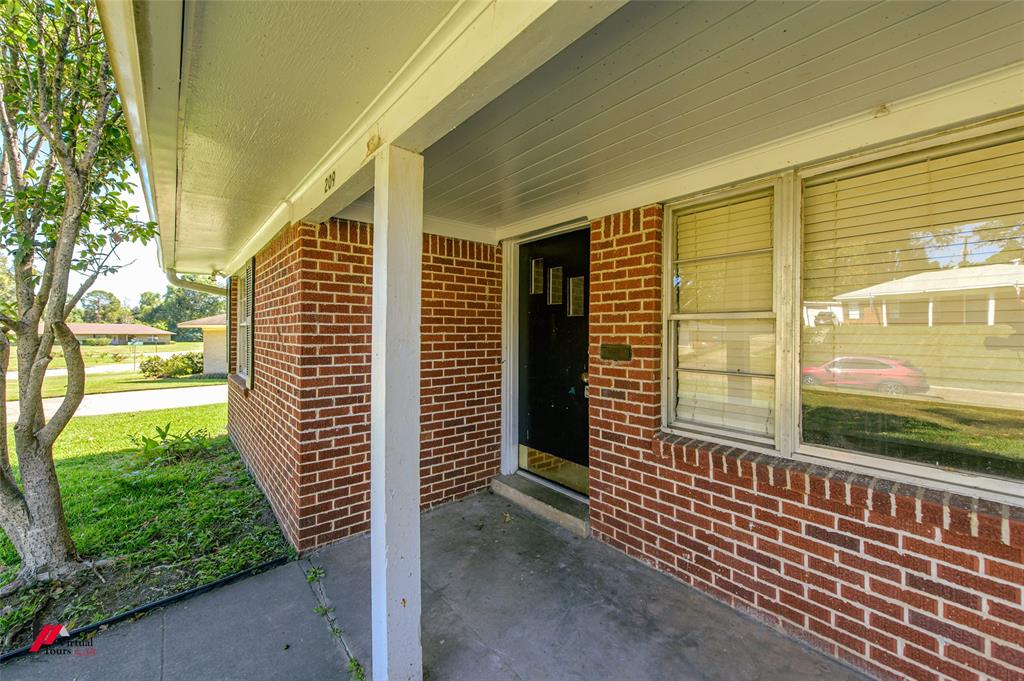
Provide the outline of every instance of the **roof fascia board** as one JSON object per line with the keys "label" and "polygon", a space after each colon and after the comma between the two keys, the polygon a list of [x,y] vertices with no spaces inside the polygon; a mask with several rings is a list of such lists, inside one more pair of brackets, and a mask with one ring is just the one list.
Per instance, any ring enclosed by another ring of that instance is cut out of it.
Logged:
{"label": "roof fascia board", "polygon": [[[160,2],[138,3],[131,0],[97,0],[99,14],[128,127],[150,218],[161,223],[159,239],[160,258],[166,267],[174,267],[173,253],[177,172],[160,175],[161,168],[176,168],[176,122],[180,74],[182,17],[183,3],[179,0]],[[147,101],[147,95],[142,78],[142,56],[139,51],[143,40],[151,51],[149,69],[152,76],[151,101]],[[160,138],[158,130],[175,130],[174,137]]]}
{"label": "roof fascia board", "polygon": [[642,206],[665,202],[783,171],[789,168],[814,164],[860,152],[865,149],[916,137],[1020,110],[1024,101],[1024,61],[1004,68],[889,104],[883,116],[876,110],[864,112],[675,173],[627,188],[578,202],[499,228],[496,233],[499,240],[512,238],[583,215],[594,219]]}

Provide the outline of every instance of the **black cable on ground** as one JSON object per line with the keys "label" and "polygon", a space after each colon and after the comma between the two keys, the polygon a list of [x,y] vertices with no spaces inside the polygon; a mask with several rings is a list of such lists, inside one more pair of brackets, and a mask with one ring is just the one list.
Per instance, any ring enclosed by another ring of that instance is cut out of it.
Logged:
{"label": "black cable on ground", "polygon": [[[244,578],[256,575],[276,567],[286,564],[289,560],[288,556],[284,555],[248,569],[227,576],[209,583],[159,599],[89,625],[70,631],[67,640],[73,640],[79,636],[96,631],[104,626],[111,625],[158,608],[164,607],[229,584]],[[28,653],[31,645],[27,645],[0,655],[0,664]]]}

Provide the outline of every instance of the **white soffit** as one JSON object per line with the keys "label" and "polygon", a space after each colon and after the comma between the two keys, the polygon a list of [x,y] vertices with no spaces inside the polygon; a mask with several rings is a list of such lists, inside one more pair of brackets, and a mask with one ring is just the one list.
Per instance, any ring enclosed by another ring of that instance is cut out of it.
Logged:
{"label": "white soffit", "polygon": [[179,161],[176,227],[173,261],[179,271],[204,270],[224,265],[297,182],[388,83],[452,8],[455,2],[298,2],[186,2],[178,144]]}
{"label": "white soffit", "polygon": [[[709,186],[691,176],[673,184],[663,179],[736,157],[726,182],[929,129],[1024,105],[1020,64],[1024,53],[1024,2],[792,3],[629,3],[425,151],[425,208],[428,218],[481,226],[504,238],[584,215],[595,217],[630,207],[622,201],[656,202]],[[916,121],[893,108],[892,121],[871,122],[879,106],[916,99],[930,106],[930,117]],[[742,155],[775,142],[790,144],[772,157],[773,167],[742,171]],[[788,156],[795,136],[813,133],[819,154],[796,159]],[[961,100],[945,102],[921,95],[945,89]],[[833,137],[846,135],[841,141],[828,138],[829,123],[837,123]],[[975,80],[989,89],[972,90]],[[851,117],[864,125],[851,129]]]}

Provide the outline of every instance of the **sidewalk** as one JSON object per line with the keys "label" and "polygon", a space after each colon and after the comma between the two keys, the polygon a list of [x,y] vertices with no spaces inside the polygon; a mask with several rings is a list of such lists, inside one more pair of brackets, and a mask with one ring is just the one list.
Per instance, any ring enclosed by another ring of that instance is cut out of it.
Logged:
{"label": "sidewalk", "polygon": [[228,681],[293,679],[297,681],[346,680],[343,652],[321,617],[313,611],[314,597],[302,571],[303,561],[289,564],[149,614],[136,621],[118,625],[95,636],[92,647],[70,647],[71,654],[30,654],[0,667],[2,681],[173,681]]}
{"label": "sidewalk", "polygon": [[[227,402],[227,384],[179,388],[174,388],[86,395],[75,413],[75,417],[130,412],[147,411],[180,407],[214,404]],[[63,397],[43,399],[44,413],[48,419],[58,409]],[[8,421],[14,423],[20,413],[19,402],[8,403]]]}
{"label": "sidewalk", "polygon": [[[422,521],[424,678],[433,681],[584,681],[611,679],[635,681],[706,681],[781,680],[865,681],[862,675],[592,539],[583,539],[524,512],[499,497],[484,492],[426,513]],[[197,597],[95,635],[92,657],[71,654],[27,655],[0,668],[2,681],[96,680],[223,681],[345,681],[351,678],[341,642],[371,675],[369,538],[364,535],[323,548],[302,560]],[[312,566],[324,568],[321,584],[341,633],[341,641],[331,636],[327,621],[313,611],[318,602],[302,571]]]}

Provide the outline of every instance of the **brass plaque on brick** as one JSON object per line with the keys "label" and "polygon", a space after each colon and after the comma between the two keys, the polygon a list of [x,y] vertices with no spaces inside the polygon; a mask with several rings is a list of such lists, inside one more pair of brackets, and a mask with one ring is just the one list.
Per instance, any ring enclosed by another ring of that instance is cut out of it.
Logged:
{"label": "brass plaque on brick", "polygon": [[601,359],[617,361],[628,361],[632,359],[632,350],[631,345],[625,344],[601,344],[600,349],[600,355]]}

